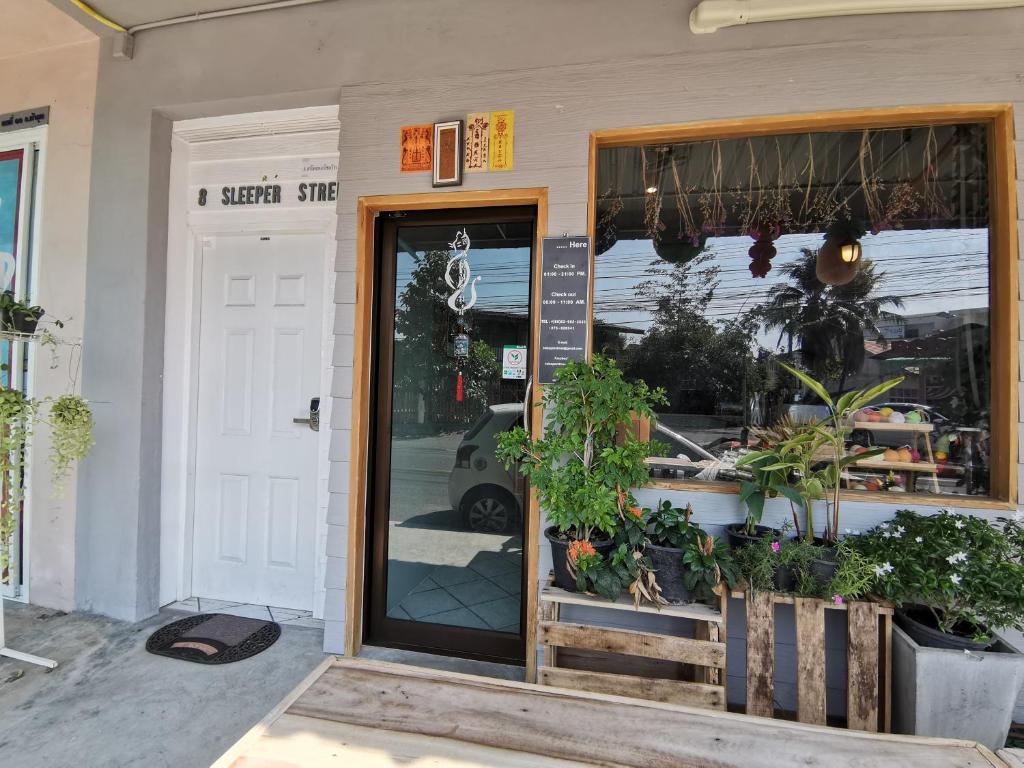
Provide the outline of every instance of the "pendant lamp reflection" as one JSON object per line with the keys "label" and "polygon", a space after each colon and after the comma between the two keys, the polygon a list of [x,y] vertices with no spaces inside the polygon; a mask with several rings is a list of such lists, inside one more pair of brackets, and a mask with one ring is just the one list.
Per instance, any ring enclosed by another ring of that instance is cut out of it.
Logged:
{"label": "pendant lamp reflection", "polygon": [[830,226],[826,232],[823,245],[818,250],[816,262],[816,276],[819,281],[828,285],[843,285],[852,281],[857,274],[862,256],[862,247],[859,239],[866,234],[866,230],[858,224],[847,221],[841,221]]}

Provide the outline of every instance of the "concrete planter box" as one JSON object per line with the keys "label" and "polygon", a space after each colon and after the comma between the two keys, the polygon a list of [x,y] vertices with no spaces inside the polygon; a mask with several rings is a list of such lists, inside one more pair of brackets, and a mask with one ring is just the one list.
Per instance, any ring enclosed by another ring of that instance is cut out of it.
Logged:
{"label": "concrete planter box", "polygon": [[964,739],[978,742],[993,750],[1003,748],[1010,725],[1015,704],[1024,682],[1024,655],[1000,640],[994,651],[965,653],[961,650],[938,649],[920,646],[898,627],[894,625],[892,639],[892,684],[893,730],[897,733]]}

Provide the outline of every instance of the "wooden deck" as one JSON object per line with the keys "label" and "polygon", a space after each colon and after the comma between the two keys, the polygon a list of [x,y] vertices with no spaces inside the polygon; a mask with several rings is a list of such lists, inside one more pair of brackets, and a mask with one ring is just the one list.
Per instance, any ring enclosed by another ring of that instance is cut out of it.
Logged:
{"label": "wooden deck", "polygon": [[310,766],[434,766],[441,768],[492,766],[555,768],[559,766],[620,765],[648,768],[748,767],[781,768],[795,765],[837,768],[896,766],[903,768],[1007,768],[1007,764],[985,748],[971,742],[861,733],[611,696],[356,659],[337,659],[326,662],[214,765],[218,768],[306,768]]}

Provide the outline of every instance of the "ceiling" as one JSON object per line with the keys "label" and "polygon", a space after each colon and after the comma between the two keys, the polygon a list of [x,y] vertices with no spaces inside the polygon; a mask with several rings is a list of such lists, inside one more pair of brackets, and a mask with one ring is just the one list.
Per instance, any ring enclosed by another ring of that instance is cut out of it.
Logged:
{"label": "ceiling", "polygon": [[[222,10],[262,4],[268,0],[86,0],[94,9],[113,21],[125,27],[131,27],[139,24],[202,12]],[[56,6],[66,5],[70,14],[79,19],[85,19],[84,15],[65,0],[51,0]],[[21,0],[2,0],[9,4],[17,3]]]}
{"label": "ceiling", "polygon": [[96,39],[94,34],[45,0],[0,0],[0,18],[4,18],[0,30],[0,58],[16,57],[41,50]]}

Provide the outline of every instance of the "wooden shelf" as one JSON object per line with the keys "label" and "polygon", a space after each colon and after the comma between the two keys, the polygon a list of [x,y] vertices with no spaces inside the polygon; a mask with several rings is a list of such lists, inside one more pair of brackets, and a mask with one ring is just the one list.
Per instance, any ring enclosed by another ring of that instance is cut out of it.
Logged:
{"label": "wooden shelf", "polygon": [[930,433],[934,431],[934,425],[930,423],[900,423],[878,422],[854,422],[853,429],[859,429],[882,432],[903,432]]}
{"label": "wooden shelf", "polygon": [[680,605],[664,605],[659,607],[643,604],[637,607],[629,596],[624,595],[614,602],[598,596],[584,593],[566,591],[549,584],[541,591],[540,602],[546,602],[606,609],[621,610],[696,620],[721,624],[724,620],[721,612],[710,606],[700,603],[695,603]]}
{"label": "wooden shelf", "polygon": [[853,466],[865,469],[870,469],[894,471],[905,471],[931,474],[937,472],[939,468],[938,464],[926,462],[896,462],[873,459],[868,459],[855,462]]}
{"label": "wooden shelf", "polygon": [[[541,593],[538,609],[538,640],[544,649],[544,664],[538,668],[538,682],[546,685],[647,699],[655,701],[722,710],[726,709],[726,657],[727,653],[725,617],[727,600],[719,596],[720,610],[701,604],[637,607],[628,595],[612,601],[595,596],[562,590],[549,581]],[[623,611],[665,615],[693,620],[691,636],[625,629],[581,619],[562,619],[562,605],[590,607],[618,612]]]}

